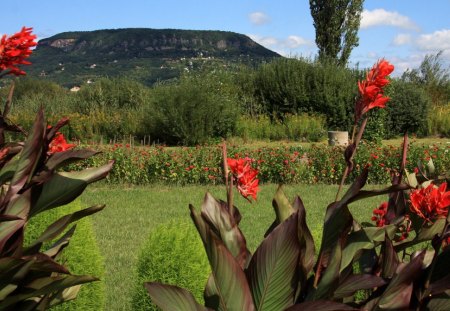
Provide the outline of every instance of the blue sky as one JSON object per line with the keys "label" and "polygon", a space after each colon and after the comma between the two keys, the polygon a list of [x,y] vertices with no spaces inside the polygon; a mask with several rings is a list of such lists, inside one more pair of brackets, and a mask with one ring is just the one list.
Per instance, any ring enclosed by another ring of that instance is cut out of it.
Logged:
{"label": "blue sky", "polygon": [[[2,4],[2,17],[0,21],[0,34],[11,34],[19,30],[23,26],[32,27],[40,39],[65,31],[91,30],[129,27],[168,28],[233,31],[247,35],[266,47],[284,55],[312,57],[318,52],[314,42],[315,33],[309,9],[309,1],[305,0],[247,0],[210,1],[178,0],[167,0],[163,1],[141,0],[115,1],[97,0],[60,1],[52,0],[10,0]],[[408,68],[416,68],[425,56],[443,49],[443,58],[450,63],[450,0],[366,0],[359,34],[360,46],[354,49],[351,58],[351,64],[359,63],[359,67],[368,67],[381,58],[386,58],[396,66],[396,76]]]}

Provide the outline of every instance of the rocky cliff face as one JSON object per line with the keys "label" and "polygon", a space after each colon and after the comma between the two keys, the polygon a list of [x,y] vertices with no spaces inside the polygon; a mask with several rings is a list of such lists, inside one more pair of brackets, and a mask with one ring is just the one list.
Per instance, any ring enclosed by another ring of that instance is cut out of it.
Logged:
{"label": "rocky cliff face", "polygon": [[117,54],[136,53],[151,56],[152,52],[168,51],[185,52],[185,54],[201,52],[210,56],[222,55],[226,51],[228,56],[237,55],[247,55],[261,57],[277,57],[279,55],[263,47],[244,35],[230,32],[216,31],[198,31],[165,29],[161,30],[149,29],[119,29],[115,30],[103,30],[88,32],[74,32],[62,33],[52,37],[39,41],[37,49],[45,47],[50,47],[55,48],[67,53],[86,53],[94,49],[96,53]]}

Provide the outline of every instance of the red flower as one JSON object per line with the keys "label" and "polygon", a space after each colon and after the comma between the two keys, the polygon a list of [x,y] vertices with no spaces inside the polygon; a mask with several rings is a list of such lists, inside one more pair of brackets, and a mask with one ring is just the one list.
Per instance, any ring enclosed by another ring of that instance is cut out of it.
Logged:
{"label": "red flower", "polygon": [[389,82],[387,76],[394,70],[394,66],[388,62],[383,59],[376,63],[367,75],[366,80],[358,82],[359,91],[360,95],[360,99],[356,102],[355,111],[355,122],[357,122],[362,116],[364,114],[375,107],[384,108],[386,103],[391,98],[383,96],[383,89]]}
{"label": "red flower", "polygon": [[21,31],[9,37],[3,35],[0,40],[0,73],[6,70],[10,70],[3,74],[25,75],[25,72],[17,67],[19,65],[27,65],[31,63],[25,60],[32,54],[31,48],[37,45],[36,41],[35,43],[36,35],[31,35],[32,28],[23,27]]}
{"label": "red flower", "polygon": [[70,149],[74,147],[76,145],[74,144],[68,144],[65,138],[62,133],[58,132],[57,132],[55,136],[49,145],[48,155],[51,155],[58,152],[62,152]]}
{"label": "red flower", "polygon": [[410,207],[411,211],[418,215],[420,217],[428,221],[438,218],[446,217],[448,214],[448,209],[450,205],[450,191],[446,191],[447,183],[445,182],[439,186],[439,188],[432,184],[431,184],[425,188],[417,189],[411,193],[410,198],[411,205]]}
{"label": "red flower", "polygon": [[385,216],[387,212],[388,202],[383,202],[378,208],[373,210],[373,215],[371,219],[371,220],[375,222],[377,227],[382,227],[385,225],[386,219],[385,221]]}
{"label": "red flower", "polygon": [[236,159],[228,158],[227,161],[229,167],[234,177],[236,184],[238,190],[244,198],[248,199],[250,195],[256,201],[257,196],[259,180],[255,178],[257,177],[258,171],[250,167],[252,160],[248,158],[242,159]]}

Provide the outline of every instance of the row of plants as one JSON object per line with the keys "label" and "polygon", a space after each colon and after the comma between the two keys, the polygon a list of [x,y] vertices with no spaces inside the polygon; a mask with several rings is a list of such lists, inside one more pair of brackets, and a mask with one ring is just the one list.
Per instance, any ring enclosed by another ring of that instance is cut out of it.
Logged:
{"label": "row of plants", "polygon": [[[323,128],[330,130],[350,130],[354,118],[352,102],[357,95],[356,81],[363,75],[361,70],[341,68],[334,65],[305,59],[279,59],[258,68],[243,68],[232,71],[220,69],[189,72],[177,79],[162,82],[149,87],[128,78],[100,79],[91,84],[82,85],[80,92],[71,92],[49,81],[24,79],[17,82],[15,103],[10,116],[12,121],[27,128],[32,124],[35,113],[43,104],[51,115],[63,115],[72,118],[72,124],[64,132],[70,139],[92,140],[102,137],[104,141],[112,141],[125,135],[134,137],[138,142],[145,137],[147,141],[158,142],[174,145],[192,145],[214,141],[225,137],[236,136],[252,139],[287,139],[315,141],[323,137]],[[439,87],[430,88],[427,81],[419,78],[420,74],[407,72],[404,77],[392,79],[392,83],[386,88],[386,93],[391,99],[392,105],[387,107],[387,113],[369,112],[376,116],[376,122],[370,122],[366,139],[383,139],[403,134],[405,130],[420,135],[446,135],[450,130],[448,122],[435,122],[436,110],[448,104],[450,90],[448,76],[444,76]],[[6,96],[7,87],[0,91]]]}
{"label": "row of plants", "polygon": [[[80,169],[86,166],[98,165],[108,160],[115,160],[115,166],[106,180],[108,183],[143,184],[161,183],[178,185],[195,184],[223,184],[223,171],[220,164],[222,157],[220,147],[214,146],[180,147],[133,147],[127,144],[116,144],[115,146],[103,147],[103,154],[88,160],[83,164],[71,165],[69,169]],[[264,183],[302,183],[313,184],[317,183],[332,184],[339,183],[341,173],[346,164],[342,153],[343,147],[329,147],[320,144],[307,148],[292,146],[268,147],[253,149],[240,146],[229,146],[230,157],[237,158],[243,157],[252,159],[252,167],[259,169],[259,179]],[[398,165],[401,155],[401,148],[397,146],[381,146],[363,143],[355,159],[355,168],[348,178],[351,183],[362,171],[367,166],[371,167],[368,182],[372,184],[384,184],[389,183],[393,175],[398,174]],[[436,172],[444,172],[450,170],[450,144],[437,144],[426,146],[413,143],[409,148],[409,157],[406,168],[411,172],[417,170],[419,162],[425,164],[433,160]]]}

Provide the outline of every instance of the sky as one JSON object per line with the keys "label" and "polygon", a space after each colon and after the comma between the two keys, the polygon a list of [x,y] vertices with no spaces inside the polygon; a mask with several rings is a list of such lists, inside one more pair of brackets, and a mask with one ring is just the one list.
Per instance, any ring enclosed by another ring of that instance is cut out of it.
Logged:
{"label": "sky", "polygon": [[[66,31],[82,31],[136,27],[161,29],[166,28],[204,30],[216,30],[231,31],[247,35],[262,45],[285,56],[313,58],[317,53],[315,42],[315,31],[307,0],[230,0],[224,1],[166,0],[162,1],[146,0],[130,0],[126,1],[108,0],[79,0],[75,1],[53,0],[8,0],[1,5],[0,34],[12,34],[20,30],[22,26],[32,27],[39,40]],[[385,58],[396,66],[395,75],[399,75],[407,69],[417,68],[426,54],[435,54],[439,51],[443,52],[442,59],[450,65],[450,0],[365,0],[359,34],[359,46],[354,49],[350,58],[350,66],[371,67],[378,59]]]}

